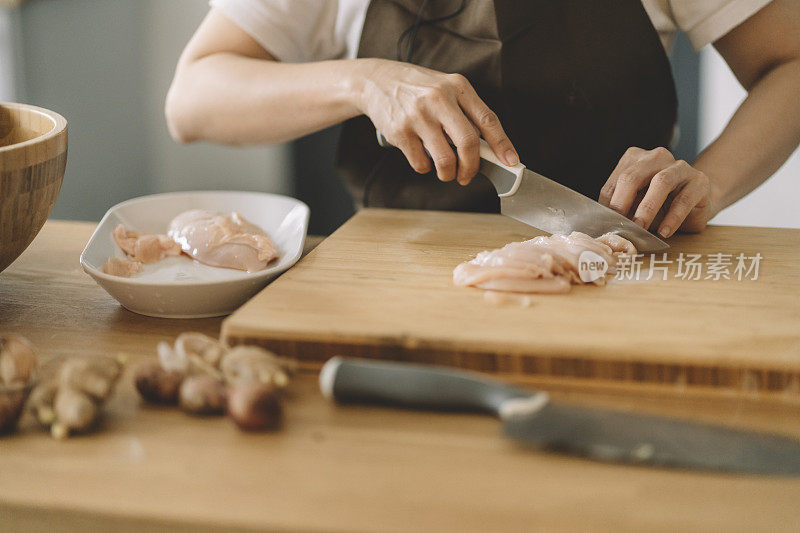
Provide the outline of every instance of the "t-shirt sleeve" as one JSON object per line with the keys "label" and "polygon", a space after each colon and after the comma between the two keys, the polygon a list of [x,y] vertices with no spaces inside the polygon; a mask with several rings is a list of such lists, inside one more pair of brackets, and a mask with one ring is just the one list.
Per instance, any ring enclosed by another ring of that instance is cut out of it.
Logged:
{"label": "t-shirt sleeve", "polygon": [[695,49],[698,50],[722,37],[768,4],[772,0],[670,0],[670,5],[677,27],[686,33]]}
{"label": "t-shirt sleeve", "polygon": [[211,7],[218,10],[247,33],[277,59],[284,62],[305,62],[341,58],[346,54],[346,43],[336,30],[339,0],[210,0]]}

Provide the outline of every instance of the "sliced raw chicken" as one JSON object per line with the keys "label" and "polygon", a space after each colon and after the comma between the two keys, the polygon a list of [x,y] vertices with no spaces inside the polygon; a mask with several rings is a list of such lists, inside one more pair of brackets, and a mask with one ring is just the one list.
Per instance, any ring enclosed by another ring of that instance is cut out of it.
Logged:
{"label": "sliced raw chicken", "polygon": [[201,262],[212,266],[232,268],[251,272],[263,270],[278,257],[276,248],[265,232],[257,226],[249,222],[236,212],[227,215],[210,211],[197,209],[184,212],[173,219],[169,226],[168,234],[186,254]]}
{"label": "sliced raw chicken", "polygon": [[529,295],[525,294],[520,294],[509,292],[498,292],[490,290],[486,290],[483,294],[485,300],[496,305],[503,306],[509,304],[521,307],[528,307],[532,305],[532,301]]}
{"label": "sliced raw chicken", "polygon": [[147,234],[129,230],[120,224],[114,229],[113,236],[118,245],[132,261],[136,261],[145,264],[150,264],[155,263],[169,256],[177,256],[181,254],[181,248],[166,235],[160,234]]}
{"label": "sliced raw chicken", "polygon": [[621,254],[628,254],[632,255],[638,253],[635,247],[631,242],[617,234],[613,233],[607,233],[595,239],[598,241],[610,247],[614,253]]}
{"label": "sliced raw chicken", "polygon": [[[614,273],[618,255],[625,253],[637,253],[633,244],[616,234],[607,234],[595,239],[578,231],[568,235],[555,234],[549,237],[537,237],[528,241],[511,243],[499,249],[481,252],[472,260],[458,265],[453,272],[454,284],[462,286],[473,286],[494,291],[526,293],[565,293],[570,291],[571,284],[584,284],[579,274],[579,258],[583,252],[590,251],[604,260],[608,266],[608,273]],[[598,285],[605,285],[605,276],[601,276],[591,283]]]}
{"label": "sliced raw chicken", "polygon": [[132,261],[125,259],[120,259],[112,256],[103,266],[103,272],[107,274],[122,277],[129,277],[142,271],[142,263],[137,261]]}

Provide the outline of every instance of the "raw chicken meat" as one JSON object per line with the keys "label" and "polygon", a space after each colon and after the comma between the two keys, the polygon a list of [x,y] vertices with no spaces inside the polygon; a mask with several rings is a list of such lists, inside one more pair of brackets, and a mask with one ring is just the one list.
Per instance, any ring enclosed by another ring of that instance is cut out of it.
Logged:
{"label": "raw chicken meat", "polygon": [[607,233],[595,239],[598,241],[610,247],[615,254],[624,254],[633,255],[637,253],[635,246],[631,242],[617,234],[613,233]]}
{"label": "raw chicken meat", "polygon": [[129,277],[142,271],[142,263],[138,261],[132,261],[125,259],[120,259],[112,256],[103,266],[103,272],[107,274],[122,277]]}
{"label": "raw chicken meat", "polygon": [[130,230],[119,224],[113,232],[113,238],[126,255],[127,259],[111,258],[103,265],[103,271],[108,274],[125,277],[141,272],[143,264],[155,263],[169,256],[177,256],[184,252],[195,259],[210,266],[231,268],[253,272],[262,270],[278,257],[276,248],[264,231],[246,220],[236,212],[227,215],[210,211],[197,209],[181,213],[170,222],[168,234],[145,234]]}
{"label": "raw chicken meat", "polygon": [[121,223],[114,229],[113,236],[118,245],[131,260],[145,264],[150,264],[155,263],[168,256],[177,256],[181,254],[181,248],[166,235],[160,234],[146,234],[126,229]]}
{"label": "raw chicken meat", "polygon": [[199,209],[195,209],[183,213],[174,218],[169,226],[168,235],[188,255],[201,262],[212,266],[232,268],[252,272],[263,270],[278,257],[276,248],[265,232],[260,228],[249,222],[236,212],[225,214]]}
{"label": "raw chicken meat", "polygon": [[[569,293],[572,283],[583,284],[579,271],[579,258],[583,252],[593,252],[608,265],[607,273],[614,274],[619,254],[635,254],[636,250],[632,243],[618,235],[609,233],[595,239],[578,231],[567,235],[555,234],[549,237],[537,237],[528,241],[511,243],[499,249],[481,252],[472,260],[458,265],[453,272],[454,284],[462,286],[473,286],[494,291],[526,293]],[[605,276],[601,275],[591,282],[596,285],[605,285]]]}
{"label": "raw chicken meat", "polygon": [[488,290],[486,290],[483,295],[486,301],[499,306],[510,304],[520,307],[530,307],[533,303],[530,296],[525,294],[520,294],[509,292],[503,292]]}

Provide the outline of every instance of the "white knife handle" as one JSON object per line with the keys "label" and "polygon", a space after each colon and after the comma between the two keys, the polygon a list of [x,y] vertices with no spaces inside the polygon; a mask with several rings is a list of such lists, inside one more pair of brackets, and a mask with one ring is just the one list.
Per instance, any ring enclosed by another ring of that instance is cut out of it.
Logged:
{"label": "white knife handle", "polygon": [[[500,198],[511,196],[517,192],[522,179],[523,172],[526,167],[521,163],[511,166],[506,165],[500,161],[484,139],[480,138],[480,158],[492,164],[500,167],[516,176],[516,181],[510,190],[504,193],[497,193]],[[390,147],[392,146],[383,135],[383,134],[376,130],[376,134],[378,142],[381,147]]]}
{"label": "white knife handle", "polygon": [[394,146],[392,145],[391,145],[381,132],[376,129],[376,134],[378,143],[380,147],[387,148]]}
{"label": "white knife handle", "polygon": [[480,143],[480,157],[488,162],[500,167],[516,176],[516,179],[514,184],[510,190],[504,193],[498,193],[498,196],[502,198],[514,195],[517,191],[521,183],[523,172],[526,167],[521,163],[511,166],[506,165],[499,160],[485,140],[481,138],[479,141]]}

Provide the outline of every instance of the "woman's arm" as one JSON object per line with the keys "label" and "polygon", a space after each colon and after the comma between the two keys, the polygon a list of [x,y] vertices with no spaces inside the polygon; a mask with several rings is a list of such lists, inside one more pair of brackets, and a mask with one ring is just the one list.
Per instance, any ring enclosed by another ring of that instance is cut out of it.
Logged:
{"label": "woman's arm", "polygon": [[180,142],[203,140],[226,144],[251,144],[283,142],[316,131],[358,115],[352,96],[354,90],[353,62],[335,61],[304,64],[283,64],[278,62],[251,37],[218,11],[212,10],[189,42],[180,58],[166,101],[166,118],[173,137]]}
{"label": "woman's arm", "polygon": [[[436,72],[409,64],[375,59],[339,60],[298,64],[279,63],[245,32],[219,12],[212,10],[190,41],[181,57],[166,102],[166,114],[170,132],[176,140],[183,142],[202,140],[230,144],[274,143],[297,138],[365,113],[390,142],[401,149],[415,170],[422,173],[429,171],[432,158],[440,179],[447,181],[457,178],[461,184],[467,184],[479,168],[478,138],[481,133],[500,159],[512,164],[519,162],[516,153],[495,115],[481,100],[463,76]],[[455,145],[455,152],[448,141]]]}
{"label": "woman's arm", "polygon": [[775,0],[750,19],[719,40],[714,44],[748,94],[720,136],[701,153],[695,163],[695,167],[709,175],[716,190],[716,211],[721,210],[740,199],[766,180],[782,165],[800,144],[800,0]]}
{"label": "woman's arm", "polygon": [[677,160],[664,148],[648,151],[632,148],[623,157],[601,192],[600,202],[632,218],[645,228],[656,227],[662,236],[667,237],[679,229],[692,232],[699,231],[721,210],[744,196],[766,180],[783,164],[800,143],[800,0],[775,0],[714,44],[749,94],[720,136],[702,152],[693,165]]}

